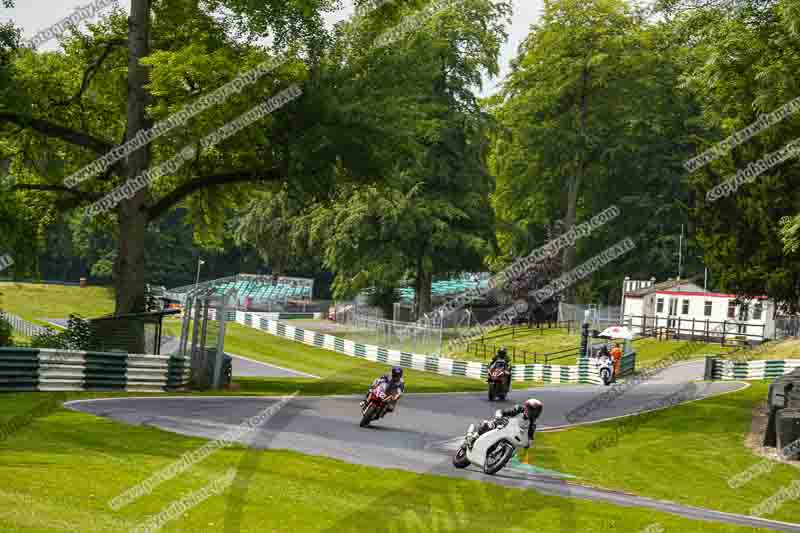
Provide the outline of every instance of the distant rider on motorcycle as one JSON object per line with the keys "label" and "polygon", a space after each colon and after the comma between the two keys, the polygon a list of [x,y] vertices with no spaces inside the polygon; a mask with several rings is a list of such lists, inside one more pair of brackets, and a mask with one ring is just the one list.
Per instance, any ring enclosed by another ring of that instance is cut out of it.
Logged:
{"label": "distant rider on motorcycle", "polygon": [[[388,396],[397,394],[399,400],[399,395],[404,393],[403,368],[399,367],[394,367],[391,372],[376,379],[368,390],[364,399],[360,404],[362,408],[365,406],[371,390],[377,386],[384,383],[387,385],[385,391]],[[387,413],[394,411],[395,405],[398,399],[394,399],[388,403]]]}
{"label": "distant rider on motorcycle", "polygon": [[[507,350],[505,347],[501,347],[493,358],[489,366],[488,370],[491,371],[495,366],[498,361],[504,361],[507,369],[509,365]],[[507,378],[507,382],[506,387],[510,386],[510,374]]]}
{"label": "distant rider on motorcycle", "polygon": [[508,356],[506,347],[501,347],[494,356],[490,364],[490,368],[499,360],[504,360],[508,364]]}
{"label": "distant rider on motorcycle", "polygon": [[526,401],[523,405],[517,405],[509,409],[496,411],[494,420],[485,420],[479,425],[477,433],[473,438],[469,444],[470,448],[479,436],[495,428],[498,421],[504,418],[510,418],[522,415],[524,420],[529,421],[528,435],[531,445],[533,444],[536,427],[536,422],[541,414],[543,407],[542,401],[532,398]]}

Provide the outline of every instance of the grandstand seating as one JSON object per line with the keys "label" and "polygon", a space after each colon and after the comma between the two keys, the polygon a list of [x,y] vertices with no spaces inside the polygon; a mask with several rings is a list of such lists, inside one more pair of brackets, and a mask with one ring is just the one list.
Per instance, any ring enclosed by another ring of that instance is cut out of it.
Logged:
{"label": "grandstand seating", "polygon": [[[235,288],[239,294],[246,294],[256,304],[269,301],[279,302],[291,299],[311,299],[312,295],[312,287],[294,286],[290,283],[278,283],[273,285],[270,281],[259,282],[254,288],[252,281],[246,280],[231,280],[233,281],[223,282],[214,287],[215,293],[221,295],[227,293],[230,289]],[[172,290],[173,293],[186,292],[192,286],[188,286]]]}
{"label": "grandstand seating", "polygon": [[[437,281],[433,281],[431,292],[433,298],[442,297],[453,296],[472,288],[478,288],[483,289],[487,287],[488,283],[488,279],[482,279],[476,283],[469,277],[466,276],[461,278]],[[414,300],[414,287],[403,287],[398,290],[401,300],[405,302],[410,302]]]}

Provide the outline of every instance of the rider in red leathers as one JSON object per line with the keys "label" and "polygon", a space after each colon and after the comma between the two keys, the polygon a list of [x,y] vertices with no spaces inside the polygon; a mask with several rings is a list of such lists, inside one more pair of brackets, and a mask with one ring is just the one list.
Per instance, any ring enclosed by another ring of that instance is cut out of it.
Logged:
{"label": "rider in red leathers", "polygon": [[[393,367],[391,374],[385,375],[375,379],[360,405],[363,408],[366,404],[367,399],[371,390],[375,387],[382,383],[386,383],[386,395],[399,395],[404,393],[403,369],[400,367]],[[389,402],[389,406],[387,412],[392,412],[395,408],[397,400],[396,399]]]}

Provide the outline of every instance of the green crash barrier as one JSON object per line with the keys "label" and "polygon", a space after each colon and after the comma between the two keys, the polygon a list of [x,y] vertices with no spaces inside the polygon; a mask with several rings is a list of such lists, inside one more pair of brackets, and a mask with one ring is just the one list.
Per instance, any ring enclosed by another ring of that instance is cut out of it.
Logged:
{"label": "green crash barrier", "polygon": [[134,389],[157,390],[177,390],[185,387],[189,380],[188,364],[183,357],[118,353],[114,352],[90,352],[19,348],[0,348],[0,391],[71,390],[101,391]]}

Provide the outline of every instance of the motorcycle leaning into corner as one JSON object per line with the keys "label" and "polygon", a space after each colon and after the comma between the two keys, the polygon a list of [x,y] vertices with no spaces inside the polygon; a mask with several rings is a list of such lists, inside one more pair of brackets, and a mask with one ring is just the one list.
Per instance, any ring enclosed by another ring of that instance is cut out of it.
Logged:
{"label": "motorcycle leaning into corner", "polygon": [[395,394],[386,394],[387,383],[380,383],[370,389],[368,397],[362,409],[362,418],[360,423],[360,427],[367,427],[373,421],[383,418],[394,402],[398,400],[401,394],[399,391]]}
{"label": "motorcycle leaning into corner", "polygon": [[475,423],[469,426],[464,441],[453,458],[453,465],[457,468],[465,468],[471,464],[481,467],[485,474],[493,475],[503,469],[515,454],[518,448],[529,448],[533,442],[533,438],[536,427],[536,421],[541,413],[542,407],[541,402],[535,399],[529,399],[525,404],[505,411],[497,410],[494,421],[484,421],[480,428],[476,428]]}

